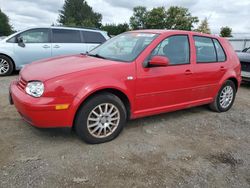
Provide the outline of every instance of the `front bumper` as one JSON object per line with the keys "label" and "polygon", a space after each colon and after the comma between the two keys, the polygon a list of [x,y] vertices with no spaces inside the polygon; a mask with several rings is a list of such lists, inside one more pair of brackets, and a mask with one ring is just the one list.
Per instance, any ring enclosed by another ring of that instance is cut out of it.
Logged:
{"label": "front bumper", "polygon": [[54,98],[45,97],[37,98],[32,97],[27,94],[17,86],[17,82],[15,81],[11,83],[10,89],[9,100],[10,104],[14,104],[17,110],[25,121],[32,125],[36,127],[43,128],[66,127],[70,127],[72,126],[72,122],[73,116],[71,112],[70,107],[66,110],[56,110],[55,107],[56,104],[62,104],[69,103],[69,99],[60,97]]}
{"label": "front bumper", "polygon": [[246,81],[250,82],[250,72],[242,71],[241,72],[242,80],[245,81]]}

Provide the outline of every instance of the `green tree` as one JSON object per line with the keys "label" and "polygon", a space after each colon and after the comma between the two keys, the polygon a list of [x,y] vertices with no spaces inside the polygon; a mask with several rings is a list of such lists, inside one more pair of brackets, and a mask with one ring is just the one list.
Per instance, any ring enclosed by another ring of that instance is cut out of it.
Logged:
{"label": "green tree", "polygon": [[187,8],[180,7],[176,6],[173,6],[169,8],[166,13],[166,28],[169,29],[186,30],[192,30],[193,26],[193,24],[198,23],[199,21],[198,17],[193,17],[190,12],[189,12]]}
{"label": "green tree", "polygon": [[7,36],[11,34],[13,32],[12,27],[9,23],[9,19],[7,15],[2,12],[0,8],[0,36]]}
{"label": "green tree", "polygon": [[156,7],[158,8],[153,8],[152,10],[147,13],[145,24],[147,29],[164,29],[166,26],[166,12],[164,7]]}
{"label": "green tree", "polygon": [[230,27],[226,26],[227,27],[221,27],[220,34],[221,37],[232,37],[232,29]]}
{"label": "green tree", "polygon": [[138,6],[133,8],[133,15],[134,16],[130,17],[130,25],[133,30],[138,29],[144,29],[146,28],[145,24],[147,15],[147,11],[146,7],[140,6]]}
{"label": "green tree", "polygon": [[85,0],[65,0],[64,6],[63,6],[62,10],[58,11],[60,12],[58,22],[63,25],[68,26],[76,26],[95,27],[100,28],[101,26],[102,15],[93,11],[92,7],[89,6]]}
{"label": "green tree", "polygon": [[121,33],[125,32],[129,30],[129,25],[126,23],[122,24],[117,24],[119,25],[113,24],[107,24],[101,27],[102,30],[107,31],[109,35],[117,35]]}
{"label": "green tree", "polygon": [[209,34],[211,34],[211,31],[209,27],[208,19],[206,18],[203,20],[202,20],[200,24],[196,30],[198,32]]}

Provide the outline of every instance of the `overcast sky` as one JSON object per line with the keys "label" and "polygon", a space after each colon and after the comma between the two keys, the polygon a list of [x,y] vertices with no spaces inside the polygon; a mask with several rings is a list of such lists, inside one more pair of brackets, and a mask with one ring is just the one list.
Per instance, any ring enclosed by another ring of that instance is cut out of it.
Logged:
{"label": "overcast sky", "polygon": [[[129,19],[133,12],[132,11],[133,7],[141,5],[141,6],[145,6],[149,9],[159,6],[167,7],[176,5],[188,8],[193,16],[198,16],[200,20],[201,20],[208,16],[210,27],[213,33],[219,33],[221,26],[228,26],[232,28],[234,33],[250,33],[250,0],[179,0],[87,0],[88,4],[93,7],[94,11],[101,13],[103,17],[102,23],[118,23],[129,22]],[[0,0],[0,7],[4,13],[8,15],[11,23],[17,31],[28,27],[39,26],[47,26],[57,22],[58,12],[63,6],[64,0]]]}

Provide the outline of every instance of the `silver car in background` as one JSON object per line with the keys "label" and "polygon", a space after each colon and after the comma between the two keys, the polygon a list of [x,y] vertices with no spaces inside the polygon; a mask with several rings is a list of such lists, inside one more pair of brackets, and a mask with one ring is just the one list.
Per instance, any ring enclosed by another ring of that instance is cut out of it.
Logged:
{"label": "silver car in background", "polygon": [[25,65],[37,60],[63,55],[69,55],[74,54],[85,53],[89,51],[98,45],[103,43],[109,39],[107,32],[94,29],[75,28],[67,27],[41,27],[37,28],[32,28],[22,31],[16,33],[0,41],[0,76],[4,76],[9,75],[15,70],[19,70]]}

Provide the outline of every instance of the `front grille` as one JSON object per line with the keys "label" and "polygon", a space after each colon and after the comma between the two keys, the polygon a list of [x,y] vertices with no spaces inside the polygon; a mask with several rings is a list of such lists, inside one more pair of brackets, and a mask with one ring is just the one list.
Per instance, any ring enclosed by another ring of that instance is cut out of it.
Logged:
{"label": "front grille", "polygon": [[25,90],[26,84],[27,86],[27,81],[25,81],[21,76],[18,81],[18,86],[21,90]]}
{"label": "front grille", "polygon": [[250,63],[246,62],[241,62],[241,65],[242,71],[250,72]]}

